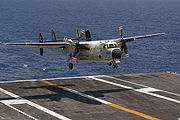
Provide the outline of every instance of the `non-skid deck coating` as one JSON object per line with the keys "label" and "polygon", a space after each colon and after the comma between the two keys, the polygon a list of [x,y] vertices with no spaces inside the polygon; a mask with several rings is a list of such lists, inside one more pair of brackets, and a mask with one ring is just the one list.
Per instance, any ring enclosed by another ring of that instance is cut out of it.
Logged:
{"label": "non-skid deck coating", "polygon": [[56,120],[60,119],[67,120],[73,119],[71,120],[178,120],[180,117],[180,75],[178,74],[165,72],[161,73],[133,74],[127,74],[107,76],[108,75],[94,76],[90,76],[67,78],[62,78],[42,79],[32,80],[18,81],[0,82],[0,120]]}

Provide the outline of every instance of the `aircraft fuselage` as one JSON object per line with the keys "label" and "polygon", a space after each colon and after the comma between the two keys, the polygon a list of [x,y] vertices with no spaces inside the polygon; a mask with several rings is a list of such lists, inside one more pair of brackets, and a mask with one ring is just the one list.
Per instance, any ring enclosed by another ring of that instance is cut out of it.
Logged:
{"label": "aircraft fuselage", "polygon": [[120,59],[121,56],[120,49],[117,44],[116,42],[102,41],[95,41],[91,42],[83,42],[87,44],[82,47],[80,46],[78,49],[78,51],[76,51],[75,46],[71,45],[73,46],[70,45],[64,48],[63,47],[63,52],[65,56],[66,56],[68,60],[82,61],[87,62],[104,62],[108,63],[114,60],[119,59]]}

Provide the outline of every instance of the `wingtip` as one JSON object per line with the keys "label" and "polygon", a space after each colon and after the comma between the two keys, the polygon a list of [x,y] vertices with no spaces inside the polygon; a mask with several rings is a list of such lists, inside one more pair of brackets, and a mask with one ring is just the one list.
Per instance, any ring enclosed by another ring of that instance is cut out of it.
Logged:
{"label": "wingtip", "polygon": [[2,45],[7,45],[7,43],[0,43]]}
{"label": "wingtip", "polygon": [[162,35],[168,34],[166,33],[159,33]]}

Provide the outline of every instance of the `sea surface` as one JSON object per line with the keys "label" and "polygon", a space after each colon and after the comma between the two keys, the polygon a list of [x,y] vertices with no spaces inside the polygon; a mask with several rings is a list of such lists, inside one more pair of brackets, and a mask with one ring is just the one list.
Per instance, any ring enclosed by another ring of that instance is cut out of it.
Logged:
{"label": "sea surface", "polygon": [[39,56],[39,49],[37,48],[18,47],[4,46],[0,45],[0,81],[17,80],[63,77],[77,76],[96,75],[126,74],[133,73],[138,73],[161,72],[170,71],[180,73],[180,0],[29,0],[0,0],[0,43],[5,42],[38,42],[38,36],[39,32],[42,32],[44,39],[49,41],[51,38],[51,28],[55,30],[57,39],[62,39],[65,37],[70,38],[74,38],[74,34],[73,29],[76,28],[90,30],[93,40],[100,40],[120,37],[118,29],[119,26],[123,26],[124,37],[149,34],[163,32],[167,33],[167,35],[150,38],[141,39],[127,43],[129,55],[127,59],[124,55],[121,59],[118,69],[114,69],[106,64],[102,63],[73,62],[74,64],[74,69],[70,71],[67,66],[66,60],[60,49],[44,49],[44,56]]}

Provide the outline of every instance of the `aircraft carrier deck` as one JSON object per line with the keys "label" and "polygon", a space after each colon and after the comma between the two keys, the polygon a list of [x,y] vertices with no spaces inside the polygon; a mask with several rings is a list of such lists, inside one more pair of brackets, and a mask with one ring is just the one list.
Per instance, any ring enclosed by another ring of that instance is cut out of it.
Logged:
{"label": "aircraft carrier deck", "polygon": [[110,75],[90,76],[63,78],[41,79],[12,81],[0,82],[0,120],[56,120],[60,119],[67,120],[73,119],[71,120],[180,120],[180,75],[175,73],[165,72],[161,72],[163,73],[132,74]]}

